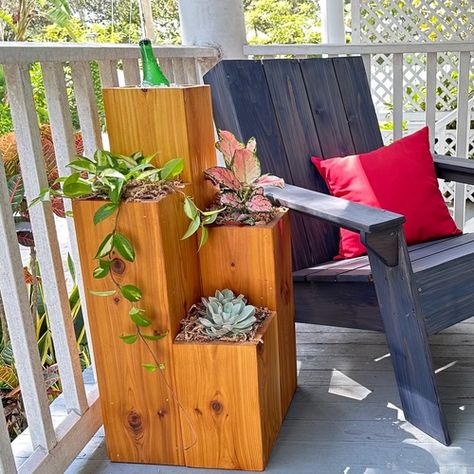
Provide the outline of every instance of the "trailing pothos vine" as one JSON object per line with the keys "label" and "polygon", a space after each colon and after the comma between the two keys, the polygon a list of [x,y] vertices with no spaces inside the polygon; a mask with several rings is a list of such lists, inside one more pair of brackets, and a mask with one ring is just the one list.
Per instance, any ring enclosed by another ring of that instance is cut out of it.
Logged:
{"label": "trailing pothos vine", "polygon": [[121,204],[127,201],[149,199],[153,200],[180,189],[182,185],[178,178],[183,169],[184,160],[179,158],[168,161],[161,169],[152,164],[153,156],[145,156],[140,152],[128,156],[97,150],[92,159],[80,156],[68,165],[74,172],[67,177],[61,177],[54,181],[51,187],[41,191],[40,195],[32,204],[40,200],[48,200],[54,197],[77,199],[94,198],[108,200],[95,213],[93,217],[94,224],[98,224],[108,218],[115,218],[112,230],[104,238],[98,248],[94,258],[98,264],[93,272],[93,277],[99,280],[109,276],[114,286],[110,291],[90,291],[94,296],[109,297],[118,293],[130,303],[128,314],[136,329],[134,333],[119,336],[125,344],[133,344],[139,340],[144,343],[154,362],[144,363],[142,367],[151,372],[165,367],[158,359],[147,342],[160,340],[167,335],[151,329],[151,321],[147,316],[147,310],[139,306],[143,291],[133,283],[121,284],[115,277],[112,270],[113,252],[117,252],[125,261],[135,262],[135,249],[133,244],[119,229]]}

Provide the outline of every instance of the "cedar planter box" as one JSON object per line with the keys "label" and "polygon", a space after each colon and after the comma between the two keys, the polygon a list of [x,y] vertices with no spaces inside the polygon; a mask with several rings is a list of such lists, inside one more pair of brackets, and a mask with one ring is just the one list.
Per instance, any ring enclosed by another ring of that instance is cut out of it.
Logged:
{"label": "cedar planter box", "polygon": [[156,154],[153,163],[158,167],[172,158],[184,158],[185,164],[182,176],[184,182],[191,183],[190,195],[194,196],[196,204],[202,208],[212,201],[215,191],[210,183],[204,179],[203,170],[216,165],[216,153],[214,145],[214,132],[210,88],[208,85],[180,86],[148,88],[128,87],[104,88],[103,93],[106,121],[111,151],[125,155],[140,151],[147,155]]}
{"label": "cedar planter box", "polygon": [[174,358],[179,400],[191,419],[181,418],[185,460],[187,467],[199,467],[250,470],[263,470],[267,464],[270,452],[281,424],[281,413],[279,375],[278,340],[276,315],[272,312],[257,333],[260,342],[188,342],[174,341]]}
{"label": "cedar planter box", "polygon": [[132,264],[115,255],[112,265],[114,276],[120,283],[138,285],[144,293],[139,305],[147,310],[147,317],[153,321],[150,329],[170,332],[164,339],[147,342],[165,367],[162,372],[148,373],[141,364],[153,362],[142,342],[127,345],[119,339],[119,335],[135,333],[135,327],[128,315],[130,303],[119,295],[100,297],[92,295],[89,290],[102,291],[114,289],[110,276],[99,280],[93,278],[92,271],[96,265],[93,259],[100,242],[113,228],[113,217],[94,226],[92,219],[97,208],[104,204],[103,200],[80,200],[72,202],[88,310],[92,342],[95,358],[108,453],[111,461],[184,465],[183,445],[181,439],[180,412],[173,397],[161,379],[162,374],[175,392],[176,380],[172,355],[172,342],[179,329],[184,307],[188,308],[200,296],[199,271],[195,239],[180,240],[188,224],[181,210],[182,202],[177,192],[157,201],[122,203],[120,212],[119,231],[128,237],[135,247],[136,257]]}
{"label": "cedar planter box", "polygon": [[255,306],[267,307],[277,313],[278,340],[281,390],[281,414],[285,416],[296,388],[296,352],[292,272],[290,224],[288,212],[280,213],[272,222],[264,226],[213,226],[209,231],[208,243],[199,251],[201,270],[202,294],[213,294],[216,288],[229,288],[235,292],[244,294]]}

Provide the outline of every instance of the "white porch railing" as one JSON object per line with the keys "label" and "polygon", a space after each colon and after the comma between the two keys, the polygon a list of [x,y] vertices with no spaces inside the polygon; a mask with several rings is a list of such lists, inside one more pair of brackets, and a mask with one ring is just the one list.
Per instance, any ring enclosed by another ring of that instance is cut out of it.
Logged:
{"label": "white porch railing", "polygon": [[[403,136],[404,131],[410,131],[426,123],[435,133],[430,137],[433,149],[442,154],[447,153],[462,157],[468,157],[469,150],[474,148],[474,131],[471,127],[471,111],[473,103],[469,100],[473,90],[472,75],[472,55],[474,51],[474,42],[446,42],[444,43],[421,43],[320,45],[316,44],[296,45],[280,45],[244,46],[245,55],[268,58],[280,56],[291,56],[299,58],[326,55],[332,56],[361,55],[365,66],[379,118],[383,120],[385,115],[390,114],[391,129],[383,133],[385,139],[397,139]],[[453,187],[454,203],[454,216],[458,226],[463,226],[465,219],[466,185],[456,183]],[[416,86],[419,92],[419,100],[424,102],[424,113],[411,114],[404,105],[410,99],[407,95],[407,85],[413,84],[413,63],[416,59]],[[454,67],[451,88],[440,83],[440,76],[446,76],[445,63],[438,64],[440,53],[449,53],[454,59],[450,67]],[[445,102],[441,95],[453,94],[453,89],[457,90],[453,99],[455,112],[438,112],[441,102]],[[386,64],[388,75],[384,82],[377,77],[380,58]],[[385,96],[390,103],[379,100],[381,87],[385,89]]]}
{"label": "white porch railing", "polygon": [[[23,270],[3,166],[0,159],[0,291],[5,302],[5,310],[28,423],[27,433],[20,435],[11,447],[3,417],[0,411],[0,473],[24,473],[43,472],[49,474],[63,472],[101,425],[98,393],[96,387],[86,390],[81,370],[53,213],[50,203],[39,204],[30,209],[30,216],[44,288],[45,296],[63,391],[62,396],[65,408],[59,420],[51,415],[23,274]],[[60,175],[69,174],[67,164],[75,154],[72,122],[66,87],[64,64],[70,66],[85,154],[89,155],[102,146],[102,138],[91,72],[91,61],[97,61],[103,86],[136,85],[140,82],[139,53],[137,46],[116,45],[34,44],[6,43],[0,45],[0,63],[4,67],[7,89],[23,178],[28,202],[37,196],[42,188],[48,185],[29,71],[29,64],[40,62],[56,156]],[[218,60],[218,52],[212,48],[169,46],[153,48],[171,82],[192,84],[202,82],[202,69]],[[86,315],[74,227],[70,223],[68,230],[79,285],[85,320]],[[31,446],[24,446],[26,440]]]}

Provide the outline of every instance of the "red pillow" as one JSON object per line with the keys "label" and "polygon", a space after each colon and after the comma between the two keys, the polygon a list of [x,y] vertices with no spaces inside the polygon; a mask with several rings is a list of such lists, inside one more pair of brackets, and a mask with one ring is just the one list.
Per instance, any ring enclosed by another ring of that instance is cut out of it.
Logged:
{"label": "red pillow", "polygon": [[[439,189],[429,145],[429,131],[426,127],[393,143],[368,153],[324,160],[312,156],[312,161],[324,179],[332,195],[356,202],[402,214],[407,218],[403,228],[408,245],[429,240],[461,234],[449,213]],[[359,234],[341,228],[341,237],[337,259],[357,257],[366,253],[366,248],[360,241]]]}

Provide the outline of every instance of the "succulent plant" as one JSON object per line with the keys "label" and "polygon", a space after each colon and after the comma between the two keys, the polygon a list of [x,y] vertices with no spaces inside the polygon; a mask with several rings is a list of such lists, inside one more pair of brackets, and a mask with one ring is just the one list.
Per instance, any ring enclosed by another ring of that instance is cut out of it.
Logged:
{"label": "succulent plant", "polygon": [[243,295],[235,296],[231,290],[226,289],[221,291],[217,290],[214,297],[202,298],[204,309],[200,312],[201,316],[198,320],[203,327],[206,334],[212,338],[218,338],[243,334],[250,332],[256,320],[255,315],[255,307],[251,305],[246,305],[247,301]]}

